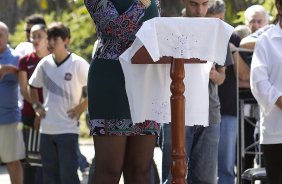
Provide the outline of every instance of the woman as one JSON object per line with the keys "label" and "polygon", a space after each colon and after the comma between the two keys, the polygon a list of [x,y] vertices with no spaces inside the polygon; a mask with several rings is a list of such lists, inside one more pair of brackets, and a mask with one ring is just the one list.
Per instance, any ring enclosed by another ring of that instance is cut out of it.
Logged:
{"label": "woman", "polygon": [[85,0],[85,5],[89,12],[95,24],[99,41],[94,58],[89,69],[88,82],[89,116],[90,116],[91,134],[93,135],[95,150],[95,169],[93,183],[97,184],[104,183],[117,184],[123,171],[124,183],[145,184],[149,182],[149,172],[153,156],[154,147],[159,131],[160,127],[158,123],[149,120],[142,123],[132,124],[127,97],[125,90],[124,77],[118,58],[122,52],[126,50],[132,43],[138,30],[144,21],[159,15],[156,0],[125,0],[121,1],[103,0]]}
{"label": "woman", "polygon": [[252,92],[259,104],[261,113],[260,124],[261,133],[260,134],[260,142],[262,145],[268,182],[270,184],[282,184],[282,112],[282,71],[281,73],[282,65],[282,54],[281,50],[282,46],[282,0],[276,0],[276,6],[278,13],[276,19],[277,24],[265,32],[259,39],[256,44],[251,65],[251,88]]}

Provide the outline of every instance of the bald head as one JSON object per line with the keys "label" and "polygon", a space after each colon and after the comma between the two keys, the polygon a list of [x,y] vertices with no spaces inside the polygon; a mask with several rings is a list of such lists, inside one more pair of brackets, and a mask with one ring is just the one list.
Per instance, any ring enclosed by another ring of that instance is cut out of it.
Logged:
{"label": "bald head", "polygon": [[6,24],[5,23],[0,21],[0,29],[4,29],[2,30],[5,31],[8,35],[9,30]]}
{"label": "bald head", "polygon": [[9,32],[8,28],[6,24],[0,21],[0,53],[4,52],[7,47],[8,39],[8,32]]}

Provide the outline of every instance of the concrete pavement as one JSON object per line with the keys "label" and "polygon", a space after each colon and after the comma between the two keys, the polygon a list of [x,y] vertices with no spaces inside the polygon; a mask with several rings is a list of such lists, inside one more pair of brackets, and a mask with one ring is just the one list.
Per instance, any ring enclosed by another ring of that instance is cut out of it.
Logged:
{"label": "concrete pavement", "polygon": [[[91,164],[91,162],[94,156],[94,147],[92,141],[92,139],[90,143],[90,141],[82,141],[80,144],[80,148],[82,153],[87,159]],[[9,176],[7,172],[6,166],[2,166],[4,165],[0,166],[0,184],[11,184]],[[161,176],[161,164],[162,154],[160,149],[159,148],[155,148],[154,155],[154,159],[157,165],[159,176]],[[82,176],[82,175],[79,171],[79,175],[81,182],[81,184],[87,184],[88,178],[88,176]],[[120,184],[123,184],[123,180],[121,178]]]}
{"label": "concrete pavement", "polygon": [[[85,142],[81,142],[80,145],[81,153],[86,157],[89,162],[90,164],[94,155],[94,150],[93,143]],[[0,166],[0,184],[11,184],[9,176],[7,170],[6,166],[2,166],[4,165]],[[78,171],[81,182],[81,184],[87,184],[88,178],[88,174],[87,176],[83,176],[80,171],[79,173]]]}

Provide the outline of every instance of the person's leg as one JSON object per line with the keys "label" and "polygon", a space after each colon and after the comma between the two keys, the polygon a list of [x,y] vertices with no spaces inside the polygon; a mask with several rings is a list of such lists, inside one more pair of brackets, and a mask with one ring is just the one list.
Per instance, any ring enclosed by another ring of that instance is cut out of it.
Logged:
{"label": "person's leg", "polygon": [[54,135],[41,134],[40,145],[40,152],[42,160],[42,165],[43,165],[42,169],[43,173],[43,183],[46,184],[55,184],[59,183],[59,178],[60,180],[59,173],[59,162],[57,153],[57,149],[54,140]]}
{"label": "person's leg", "polygon": [[[244,138],[245,144],[245,148],[253,144],[254,142],[254,134],[255,126],[253,125],[252,124],[257,124],[256,123],[257,119],[249,117],[247,118],[249,119],[244,121],[245,133]],[[245,157],[243,165],[243,171],[247,170],[249,168],[253,168],[254,166],[254,162],[255,154],[245,154]],[[252,148],[248,149],[248,151],[253,152],[255,152],[255,147],[253,146]],[[252,182],[246,181],[243,183],[250,183]]]}
{"label": "person's leg", "polygon": [[24,184],[34,184],[35,176],[34,176],[36,172],[35,173],[36,168],[25,161],[21,164],[23,164],[24,176]]}
{"label": "person's leg", "polygon": [[218,149],[220,125],[219,123],[213,124],[207,127],[197,126],[193,126],[197,129],[194,134],[194,138],[189,158],[188,173],[188,183],[207,184],[213,184],[217,183],[217,167]]}
{"label": "person's leg", "polygon": [[[24,184],[34,184],[34,175],[35,171],[34,173],[35,168],[30,165],[27,160],[27,159],[23,162],[24,178]],[[26,150],[26,156],[27,154],[28,148],[28,144],[29,132],[30,128],[25,125],[24,125],[22,130],[23,136],[24,141]]]}
{"label": "person's leg", "polygon": [[42,166],[35,166],[35,176],[34,183],[37,184],[43,184],[43,177]]}
{"label": "person's leg", "polygon": [[150,184],[158,184],[160,183],[160,179],[159,174],[157,168],[157,166],[154,159],[153,160],[151,165],[150,174]]}
{"label": "person's leg", "polygon": [[149,175],[152,162],[153,158],[153,154],[156,140],[156,136],[154,135],[141,135],[137,136],[128,136],[127,139],[126,148],[126,152],[124,160],[124,167],[123,171],[124,179],[125,184],[149,184]]}
{"label": "person's leg", "polygon": [[79,170],[83,173],[85,172],[87,168],[89,168],[90,165],[87,160],[85,156],[81,153],[80,149],[79,144],[77,144],[77,148],[76,150],[78,157],[78,162]]}
{"label": "person's leg", "polygon": [[23,138],[22,134],[23,133],[18,130],[18,123],[12,123],[14,124],[0,125],[0,157],[2,162],[7,163],[7,166],[11,181],[12,184],[23,184],[23,170],[21,160],[25,158],[25,151]]}
{"label": "person's leg", "polygon": [[167,182],[168,178],[170,174],[171,158],[172,141],[171,138],[171,124],[163,124],[163,142],[161,148],[162,146],[162,154],[163,152],[162,159],[162,183]]}
{"label": "person's leg", "polygon": [[272,144],[270,145],[262,145],[264,157],[264,164],[265,162],[268,184],[282,184],[282,144]]}
{"label": "person's leg", "polygon": [[[24,184],[39,184],[43,183],[43,179],[42,174],[40,171],[42,172],[42,168],[35,165],[36,164],[40,164],[41,162],[41,158],[39,154],[39,146],[38,142],[40,139],[39,134],[40,133],[33,128],[32,128],[24,124],[22,132],[23,132],[24,142],[25,142],[26,154],[26,158],[24,162],[23,161],[24,177]],[[25,117],[27,118],[23,118],[24,123],[25,122],[30,118]]]}
{"label": "person's leg", "polygon": [[94,141],[95,153],[95,169],[92,184],[118,184],[121,176],[124,159],[126,144],[127,137],[125,136],[93,136]]}
{"label": "person's leg", "polygon": [[11,184],[23,184],[23,170],[22,166],[21,161],[17,160],[19,161],[15,161],[7,163],[7,167],[10,177],[11,181]]}
{"label": "person's leg", "polygon": [[76,151],[77,151],[78,138],[78,134],[72,134],[68,133],[70,134],[58,134],[55,139],[57,151],[58,156],[59,166],[60,184],[79,184],[80,182],[77,171],[78,169],[78,156]]}
{"label": "person's leg", "polygon": [[221,119],[220,128],[220,136],[218,154],[218,178],[219,176],[218,184],[234,184],[235,180],[234,165],[235,165],[236,155],[236,147],[237,125],[237,117],[234,116],[222,115]]}
{"label": "person's leg", "polygon": [[93,183],[93,179],[95,167],[95,155],[93,159],[92,158],[92,163],[90,165],[89,171],[88,180],[87,184],[92,184]]}

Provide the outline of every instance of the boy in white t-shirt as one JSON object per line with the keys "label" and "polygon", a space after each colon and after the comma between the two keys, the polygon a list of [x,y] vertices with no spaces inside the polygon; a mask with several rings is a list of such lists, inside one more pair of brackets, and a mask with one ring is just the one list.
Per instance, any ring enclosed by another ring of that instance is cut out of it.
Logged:
{"label": "boy in white t-shirt", "polygon": [[[29,81],[30,89],[30,93],[33,103],[33,107],[36,114],[42,118],[40,130],[41,135],[40,146],[40,152],[42,157],[43,171],[43,179],[45,184],[53,183],[70,184],[76,184],[80,183],[77,173],[78,165],[77,153],[76,152],[78,142],[79,128],[79,124],[78,119],[80,115],[87,107],[87,97],[81,102],[82,89],[87,83],[87,77],[89,65],[84,59],[74,53],[70,53],[67,49],[70,41],[70,30],[61,23],[53,23],[48,27],[47,32],[50,52],[52,53],[41,60],[37,66]],[[44,102],[42,105],[37,97],[36,88],[43,88]]]}

